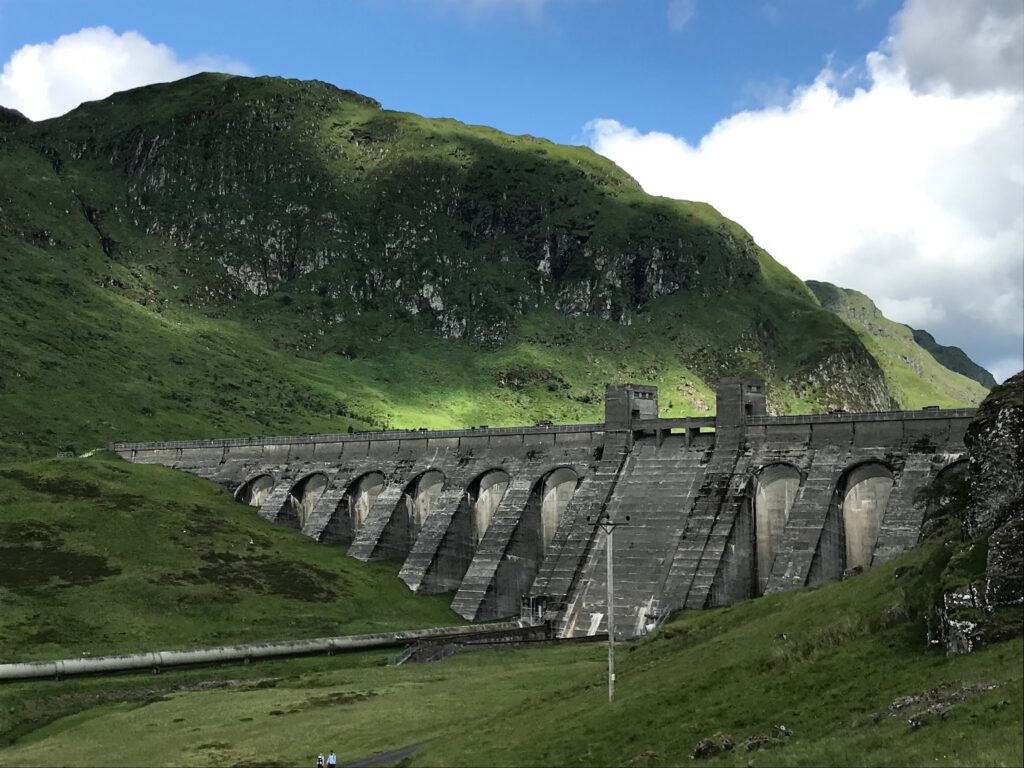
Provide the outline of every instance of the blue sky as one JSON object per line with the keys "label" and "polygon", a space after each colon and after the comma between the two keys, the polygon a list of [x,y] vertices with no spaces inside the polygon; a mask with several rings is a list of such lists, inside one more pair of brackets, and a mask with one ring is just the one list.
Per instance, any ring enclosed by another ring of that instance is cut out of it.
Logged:
{"label": "blue sky", "polygon": [[348,0],[335,2],[58,0],[0,0],[0,103],[40,120],[119,90],[208,70],[319,79],[375,97],[387,108],[456,119],[588,146],[617,162],[653,194],[706,201],[745,227],[771,254],[802,278],[824,280],[865,292],[892,319],[932,331],[940,343],[958,345],[1001,379],[1024,367],[1024,3],[1020,0]]}
{"label": "blue sky", "polygon": [[581,141],[581,127],[595,117],[613,116],[643,130],[663,130],[695,140],[736,108],[755,105],[782,86],[811,81],[830,57],[845,67],[858,61],[884,37],[898,4],[884,0],[722,0],[692,4],[693,14],[681,29],[673,29],[664,0],[572,0],[546,3],[449,0],[348,0],[344,2],[195,1],[160,2],[0,0],[0,57],[5,61],[22,44],[47,42],[83,28],[106,25],[118,32],[134,29],[152,41],[168,45],[184,60],[208,53],[243,61],[254,73],[320,79],[373,96],[389,108],[486,124],[511,132],[539,135],[560,142]]}

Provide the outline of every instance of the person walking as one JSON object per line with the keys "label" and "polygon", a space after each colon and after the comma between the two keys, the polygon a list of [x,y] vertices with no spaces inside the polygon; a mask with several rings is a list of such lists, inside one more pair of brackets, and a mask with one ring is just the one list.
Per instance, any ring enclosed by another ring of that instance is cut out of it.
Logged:
{"label": "person walking", "polygon": [[337,762],[337,757],[335,751],[331,750],[327,758],[327,764],[328,768],[336,768]]}
{"label": "person walking", "polygon": [[319,753],[317,757],[316,764],[317,768],[324,768],[325,764],[325,758],[323,753]]}

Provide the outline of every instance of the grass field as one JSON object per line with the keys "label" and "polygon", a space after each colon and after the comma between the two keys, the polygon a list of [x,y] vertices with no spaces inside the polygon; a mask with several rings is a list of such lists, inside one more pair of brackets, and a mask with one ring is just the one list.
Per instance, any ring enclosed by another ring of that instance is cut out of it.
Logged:
{"label": "grass field", "polygon": [[[317,751],[336,748],[340,763],[430,740],[404,764],[430,766],[530,765],[647,766],[693,764],[689,756],[699,741],[722,733],[738,743],[764,736],[758,749],[736,748],[700,762],[710,765],[1020,766],[1024,757],[1024,651],[1020,637],[956,658],[927,647],[924,616],[953,548],[940,537],[888,564],[841,583],[776,595],[709,611],[682,613],[647,639],[619,647],[617,699],[608,705],[603,644],[467,652],[437,663],[386,666],[387,652],[134,676],[11,684],[0,688],[0,765],[50,765],[56,755],[71,765],[295,765],[310,764]],[[786,740],[775,739],[780,724],[793,734]]]}
{"label": "grass field", "polygon": [[398,563],[363,564],[345,556],[345,547],[322,546],[295,532],[265,523],[252,508],[236,503],[223,488],[189,475],[157,466],[133,465],[108,454],[85,459],[57,459],[0,468],[0,660],[11,661],[336,635],[464,623],[447,605],[451,596],[415,597],[397,577]]}

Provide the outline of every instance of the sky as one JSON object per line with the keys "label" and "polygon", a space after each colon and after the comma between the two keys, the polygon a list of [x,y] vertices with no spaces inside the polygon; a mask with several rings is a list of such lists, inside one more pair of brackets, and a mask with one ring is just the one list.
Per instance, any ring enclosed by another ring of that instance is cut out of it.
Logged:
{"label": "sky", "polygon": [[773,256],[803,278],[825,280],[869,294],[890,318],[932,331],[940,343],[958,345],[1002,380],[1024,366],[1024,3],[1019,0],[351,0],[332,2],[249,0],[144,2],[125,0],[0,0],[0,103],[36,119],[51,117],[112,92],[207,70],[324,80],[375,97],[387,108],[447,117],[591,147],[619,164],[653,194],[706,201],[747,229]]}

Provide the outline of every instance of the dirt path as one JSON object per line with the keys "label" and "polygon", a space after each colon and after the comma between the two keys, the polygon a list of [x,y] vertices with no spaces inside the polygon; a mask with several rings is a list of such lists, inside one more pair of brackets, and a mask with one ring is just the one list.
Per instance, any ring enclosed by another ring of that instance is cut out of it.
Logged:
{"label": "dirt path", "polygon": [[377,768],[390,765],[414,753],[430,742],[421,742],[416,744],[410,745],[399,749],[381,753],[346,764],[342,768]]}

